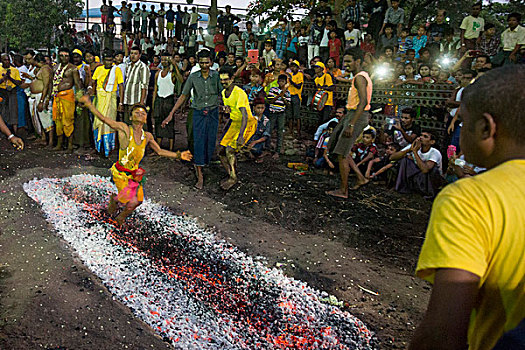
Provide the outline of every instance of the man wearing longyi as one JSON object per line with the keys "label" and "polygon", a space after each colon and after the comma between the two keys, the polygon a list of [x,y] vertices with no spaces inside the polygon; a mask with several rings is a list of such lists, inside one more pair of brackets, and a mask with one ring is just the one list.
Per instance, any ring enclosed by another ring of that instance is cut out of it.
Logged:
{"label": "man wearing longyi", "polygon": [[113,216],[118,208],[119,203],[124,204],[124,209],[114,218],[120,226],[125,220],[142,202],[144,197],[143,188],[145,170],[138,166],[144,155],[145,149],[148,144],[158,155],[188,161],[193,157],[189,151],[181,152],[173,152],[161,149],[150,132],[145,132],[143,128],[147,118],[147,114],[146,107],[141,104],[135,104],[131,109],[131,125],[113,120],[101,114],[92,104],[89,96],[85,95],[79,99],[99,120],[118,132],[119,143],[120,147],[119,152],[119,159],[111,168],[114,182],[118,190],[118,194],[111,194],[108,209],[108,213]]}

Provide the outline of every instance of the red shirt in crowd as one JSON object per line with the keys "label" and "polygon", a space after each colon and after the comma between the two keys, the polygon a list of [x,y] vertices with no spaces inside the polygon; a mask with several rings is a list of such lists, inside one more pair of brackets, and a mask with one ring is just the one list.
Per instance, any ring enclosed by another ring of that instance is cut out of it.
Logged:
{"label": "red shirt in crowd", "polygon": [[328,45],[329,43],[329,53],[330,57],[334,59],[336,62],[336,67],[339,67],[340,61],[339,63],[341,48],[342,44],[339,38],[334,38],[336,39],[330,39]]}

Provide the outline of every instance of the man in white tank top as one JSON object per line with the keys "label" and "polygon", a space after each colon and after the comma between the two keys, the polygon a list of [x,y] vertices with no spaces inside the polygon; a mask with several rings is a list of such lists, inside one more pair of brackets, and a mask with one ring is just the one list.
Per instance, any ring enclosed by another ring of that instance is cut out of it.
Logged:
{"label": "man in white tank top", "polygon": [[153,117],[155,125],[155,134],[157,143],[161,145],[163,138],[169,138],[169,150],[173,152],[175,131],[174,126],[174,122],[172,119],[165,127],[161,127],[162,122],[169,114],[175,103],[176,96],[175,93],[175,88],[178,79],[181,84],[183,78],[178,69],[170,61],[169,53],[163,52],[161,58],[161,64],[163,69],[157,72],[155,78],[155,84],[153,96]]}

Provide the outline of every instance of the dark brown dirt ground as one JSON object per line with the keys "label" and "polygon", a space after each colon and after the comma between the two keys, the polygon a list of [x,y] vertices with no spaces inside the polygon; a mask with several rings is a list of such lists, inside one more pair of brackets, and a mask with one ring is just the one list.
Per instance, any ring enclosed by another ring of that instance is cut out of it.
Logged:
{"label": "dark brown dirt ground", "polygon": [[[298,161],[301,157],[288,157],[276,162],[269,161],[262,164],[243,162],[238,166],[242,182],[226,194],[217,184],[226,175],[217,163],[205,170],[206,182],[204,191],[193,190],[194,176],[190,165],[154,156],[144,158],[143,166],[148,172],[146,195],[169,206],[176,212],[184,212],[195,217],[249,254],[266,256],[270,265],[279,264],[288,275],[303,280],[344,300],[352,313],[361,319],[376,333],[380,350],[405,348],[415,327],[423,315],[429,295],[428,285],[412,276],[422,242],[431,204],[418,196],[402,196],[375,183],[355,192],[348,201],[333,200],[324,195],[324,191],[337,185],[338,178],[309,172],[300,176],[285,166],[287,161]],[[35,177],[67,176],[79,173],[109,174],[107,170],[116,156],[109,160],[76,155],[56,154],[30,144],[26,151],[14,153],[3,139],[0,143],[0,332],[0,349],[128,349],[166,348],[167,344],[153,334],[147,325],[136,319],[128,309],[115,301],[95,276],[88,271],[43,219],[40,208],[25,195],[20,185]],[[362,289],[379,293],[374,295]]]}

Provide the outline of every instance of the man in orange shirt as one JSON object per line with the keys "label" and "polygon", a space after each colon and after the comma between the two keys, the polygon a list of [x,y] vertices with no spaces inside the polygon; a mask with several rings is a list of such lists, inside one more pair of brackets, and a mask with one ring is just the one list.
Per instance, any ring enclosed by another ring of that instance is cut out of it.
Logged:
{"label": "man in orange shirt", "polygon": [[349,93],[346,107],[348,111],[346,116],[340,121],[334,130],[328,146],[329,152],[338,156],[341,180],[340,188],[336,190],[325,192],[331,196],[346,199],[348,196],[348,177],[350,168],[357,174],[357,183],[353,189],[356,189],[368,182],[359,169],[352,158],[350,152],[356,140],[368,124],[370,105],[372,93],[372,82],[367,72],[361,70],[361,64],[363,57],[361,52],[357,50],[349,50],[344,55],[343,60],[345,67],[345,71],[353,73],[354,78]]}

